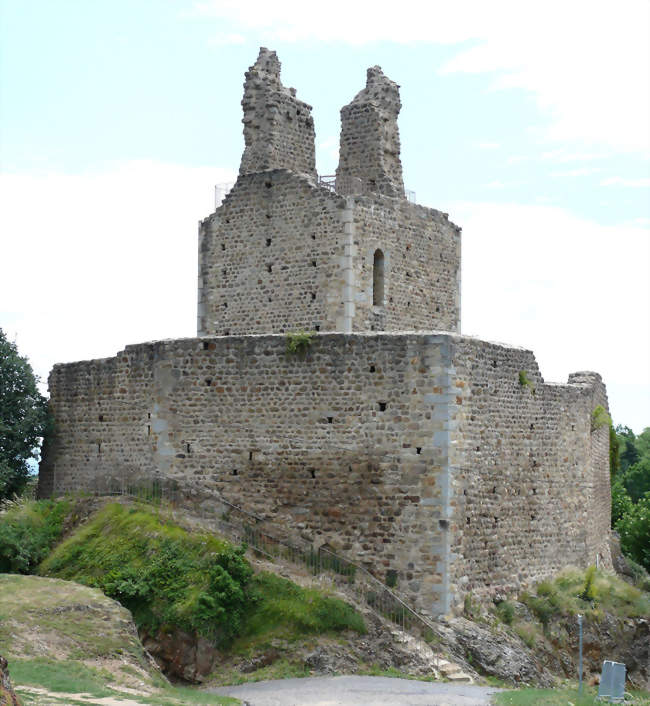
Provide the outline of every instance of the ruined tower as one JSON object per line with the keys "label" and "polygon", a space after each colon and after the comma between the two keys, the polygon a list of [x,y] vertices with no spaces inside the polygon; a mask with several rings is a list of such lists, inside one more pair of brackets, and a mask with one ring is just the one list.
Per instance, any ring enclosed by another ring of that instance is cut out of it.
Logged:
{"label": "ruined tower", "polygon": [[275,53],[262,48],[255,64],[247,71],[242,102],[245,144],[238,181],[220,207],[201,223],[199,231],[198,335],[215,334],[282,333],[294,330],[335,331],[460,330],[460,229],[438,211],[408,202],[404,196],[397,117],[400,109],[399,87],[376,66],[368,69],[366,85],[341,112],[341,149],[335,189],[318,182],[314,162],[314,129],[309,106],[296,98],[294,89],[285,88],[280,81],[280,64]]}
{"label": "ruined tower", "polygon": [[[608,537],[610,516],[609,429],[591,425],[594,409],[608,406],[605,386],[597,373],[574,373],[565,384],[545,383],[531,350],[460,336],[460,230],[443,213],[404,199],[397,121],[400,105],[398,87],[375,66],[368,70],[366,87],[342,110],[341,155],[335,188],[317,179],[314,162],[314,131],[309,107],[281,84],[276,54],[264,49],[246,75],[243,101],[245,146],[239,177],[224,202],[199,225],[198,337],[130,345],[113,357],[54,366],[49,378],[50,406],[57,425],[44,450],[39,480],[39,495],[81,490],[100,491],[169,481],[203,511],[226,512],[239,507],[272,535],[311,541],[315,552],[324,543],[386,580],[391,575],[400,594],[428,616],[462,609],[464,595],[505,594],[571,564],[610,563]],[[291,351],[286,334],[302,329],[311,332],[300,355]]]}

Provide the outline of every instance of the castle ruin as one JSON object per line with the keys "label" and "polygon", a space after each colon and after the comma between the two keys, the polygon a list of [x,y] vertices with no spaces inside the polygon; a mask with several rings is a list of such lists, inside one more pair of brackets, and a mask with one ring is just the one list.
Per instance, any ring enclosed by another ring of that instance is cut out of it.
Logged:
{"label": "castle ruin", "polygon": [[[88,488],[96,477],[124,471],[135,477],[173,478],[181,487],[200,488],[261,518],[276,533],[301,536],[363,563],[380,578],[395,575],[399,591],[427,615],[447,614],[461,605],[465,594],[509,592],[571,564],[609,563],[610,495],[607,428],[593,428],[592,413],[597,406],[607,407],[606,391],[598,373],[573,373],[565,385],[544,382],[532,351],[460,335],[460,277],[461,231],[445,214],[405,199],[397,119],[400,109],[399,87],[376,67],[368,68],[366,85],[341,112],[340,160],[334,184],[322,184],[316,173],[312,109],[281,83],[277,54],[263,49],[246,75],[243,100],[245,148],[237,181],[222,203],[199,227],[197,337],[130,345],[114,357],[55,366],[48,380],[56,429],[45,450],[38,484],[41,496]],[[300,330],[313,332],[298,354],[287,350],[287,335]]]}

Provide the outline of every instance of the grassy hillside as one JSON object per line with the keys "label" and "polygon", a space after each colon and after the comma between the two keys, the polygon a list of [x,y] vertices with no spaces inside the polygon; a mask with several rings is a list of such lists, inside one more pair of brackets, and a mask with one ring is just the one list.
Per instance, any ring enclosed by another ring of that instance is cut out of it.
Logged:
{"label": "grassy hillside", "polygon": [[146,656],[136,633],[128,611],[96,589],[57,579],[32,576],[0,574],[0,642],[2,654],[8,659],[12,683],[24,704],[60,704],[93,703],[79,697],[83,693],[99,698],[115,697],[128,698],[130,704],[158,704],[162,706],[180,706],[184,704],[237,704],[237,700],[202,694],[193,690],[171,688]]}
{"label": "grassy hillside", "polygon": [[254,575],[243,555],[245,551],[214,535],[190,533],[168,521],[146,505],[126,506],[116,503],[107,505],[57,547],[39,567],[39,573],[66,579],[97,587],[131,610],[139,629],[151,632],[176,628],[202,636],[224,650],[239,636],[258,636],[279,631],[298,635],[334,632],[350,629],[360,632],[366,630],[362,618],[349,604],[315,590],[305,589],[271,574]]}

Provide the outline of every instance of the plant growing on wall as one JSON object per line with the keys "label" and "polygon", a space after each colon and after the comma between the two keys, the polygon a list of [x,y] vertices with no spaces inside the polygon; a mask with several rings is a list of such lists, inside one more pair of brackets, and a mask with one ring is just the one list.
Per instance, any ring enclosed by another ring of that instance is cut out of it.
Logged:
{"label": "plant growing on wall", "polygon": [[289,354],[305,354],[311,345],[313,333],[302,330],[287,333],[287,338],[286,349]]}
{"label": "plant growing on wall", "polygon": [[611,419],[609,415],[605,409],[602,405],[597,405],[594,409],[591,416],[591,428],[592,432],[605,426],[611,424]]}
{"label": "plant growing on wall", "polygon": [[535,394],[535,387],[531,380],[529,379],[528,374],[526,370],[520,370],[519,373],[519,382],[520,386],[530,388],[531,394]]}

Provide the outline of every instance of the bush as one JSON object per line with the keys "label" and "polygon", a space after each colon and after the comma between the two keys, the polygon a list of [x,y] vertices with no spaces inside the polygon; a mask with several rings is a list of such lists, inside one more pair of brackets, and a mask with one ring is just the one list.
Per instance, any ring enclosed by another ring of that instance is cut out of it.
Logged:
{"label": "bush", "polygon": [[289,354],[304,354],[309,348],[311,344],[313,334],[302,330],[286,333],[286,349]]}
{"label": "bush", "polygon": [[78,582],[99,588],[131,610],[138,627],[155,632],[163,626],[177,628],[203,636],[215,643],[224,642],[240,631],[245,612],[250,602],[246,589],[253,572],[243,556],[244,548],[238,548],[209,535],[192,535],[177,527],[164,525],[143,507],[129,509],[117,504],[111,504],[99,511],[88,524],[56,549],[40,568],[41,573]]}
{"label": "bush", "polygon": [[592,565],[588,567],[588,568],[585,574],[585,582],[582,591],[579,595],[580,599],[587,602],[591,602],[595,600],[596,594],[595,592],[594,581],[596,570],[596,566]]}
{"label": "bush", "polygon": [[70,510],[70,503],[65,501],[40,500],[42,501],[28,501],[6,502],[0,517],[0,573],[32,573],[60,538],[63,531],[63,523]]}
{"label": "bush", "polygon": [[514,607],[511,602],[507,601],[502,601],[498,603],[496,608],[497,614],[500,620],[507,625],[511,625],[514,619],[515,612]]}
{"label": "bush", "polygon": [[520,386],[525,387],[529,387],[531,394],[535,394],[535,387],[531,380],[529,379],[528,374],[526,370],[520,370],[519,373],[519,382]]}
{"label": "bush", "polygon": [[604,407],[601,405],[597,405],[592,412],[591,419],[591,430],[594,431],[603,427],[611,424],[611,418]]}

